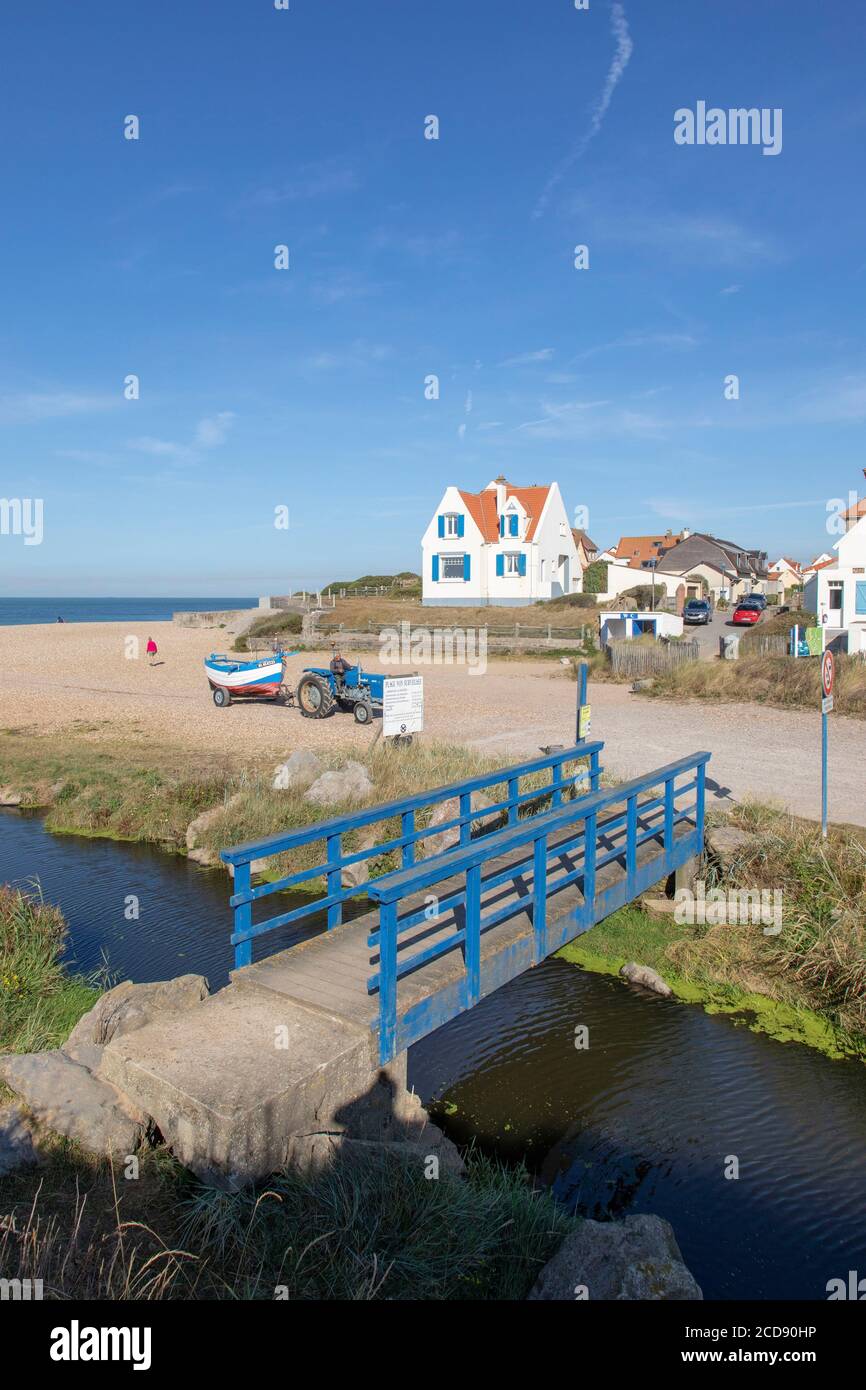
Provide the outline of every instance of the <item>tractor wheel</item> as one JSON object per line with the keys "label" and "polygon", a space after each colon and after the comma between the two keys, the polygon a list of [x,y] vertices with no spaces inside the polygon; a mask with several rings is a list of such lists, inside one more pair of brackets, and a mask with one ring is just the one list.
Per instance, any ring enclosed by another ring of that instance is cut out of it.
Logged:
{"label": "tractor wheel", "polygon": [[219,708],[226,708],[231,702],[231,696],[229,691],[223,688],[218,687],[213,689],[213,700],[215,705]]}
{"label": "tractor wheel", "polygon": [[325,718],[332,712],[334,704],[333,696],[326,682],[314,675],[306,675],[301,678],[296,693],[297,702],[302,714],[309,718]]}
{"label": "tractor wheel", "polygon": [[354,719],[358,724],[365,725],[371,722],[373,717],[372,707],[367,703],[363,701],[359,701],[354,706]]}

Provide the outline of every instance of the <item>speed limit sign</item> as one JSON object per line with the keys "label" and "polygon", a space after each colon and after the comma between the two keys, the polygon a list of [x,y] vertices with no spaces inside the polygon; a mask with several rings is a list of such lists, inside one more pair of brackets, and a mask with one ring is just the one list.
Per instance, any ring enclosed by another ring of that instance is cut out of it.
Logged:
{"label": "speed limit sign", "polygon": [[822,658],[822,688],[824,697],[827,698],[831,696],[833,691],[834,677],[834,659],[831,651],[825,651]]}

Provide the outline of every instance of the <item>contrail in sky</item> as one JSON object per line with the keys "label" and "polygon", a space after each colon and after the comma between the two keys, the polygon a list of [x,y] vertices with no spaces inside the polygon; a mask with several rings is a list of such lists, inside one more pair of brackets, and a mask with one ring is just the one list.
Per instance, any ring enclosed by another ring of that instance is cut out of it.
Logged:
{"label": "contrail in sky", "polygon": [[611,7],[611,27],[616,43],[614,55],[599,99],[594,110],[589,129],[573,150],[551,175],[533,211],[533,217],[537,219],[543,215],[553,189],[559,184],[569,169],[584,153],[589,144],[600,130],[614,92],[626,69],[633,51],[633,46],[623,5],[617,0],[613,0]]}

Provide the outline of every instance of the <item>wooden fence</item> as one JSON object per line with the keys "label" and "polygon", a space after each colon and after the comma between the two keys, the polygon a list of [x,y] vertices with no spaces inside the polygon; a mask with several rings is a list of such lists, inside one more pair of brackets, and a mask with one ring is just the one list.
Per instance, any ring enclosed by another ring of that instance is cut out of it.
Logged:
{"label": "wooden fence", "polygon": [[637,677],[666,673],[686,663],[699,660],[700,646],[697,641],[651,644],[625,639],[608,643],[614,674]]}
{"label": "wooden fence", "polygon": [[[562,627],[550,624],[532,625],[516,622],[512,624],[477,625],[486,629],[488,638],[513,638],[517,640],[565,638],[574,641],[597,638],[597,625],[585,625]],[[448,630],[467,631],[462,624],[455,624],[446,617],[434,616],[431,612],[430,619],[426,614],[424,623],[405,623],[410,632],[426,630]],[[389,634],[400,631],[401,623],[399,619],[388,623],[368,621],[364,623],[352,622],[351,632],[380,635],[384,632]],[[316,625],[316,632],[325,635],[346,631],[344,623],[331,623],[319,621]]]}
{"label": "wooden fence", "polygon": [[754,631],[743,635],[739,645],[739,654],[743,656],[760,655],[785,656],[789,654],[791,645],[790,634],[763,634]]}

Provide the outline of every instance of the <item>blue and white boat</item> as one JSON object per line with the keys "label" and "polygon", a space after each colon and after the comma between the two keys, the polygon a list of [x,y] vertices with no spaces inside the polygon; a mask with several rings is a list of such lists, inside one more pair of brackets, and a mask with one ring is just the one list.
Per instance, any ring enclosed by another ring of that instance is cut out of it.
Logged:
{"label": "blue and white boat", "polygon": [[234,697],[247,697],[269,699],[279,698],[283,685],[285,659],[300,653],[276,651],[272,656],[248,661],[235,660],[224,654],[212,653],[203,661],[215,704],[219,707],[227,706]]}

